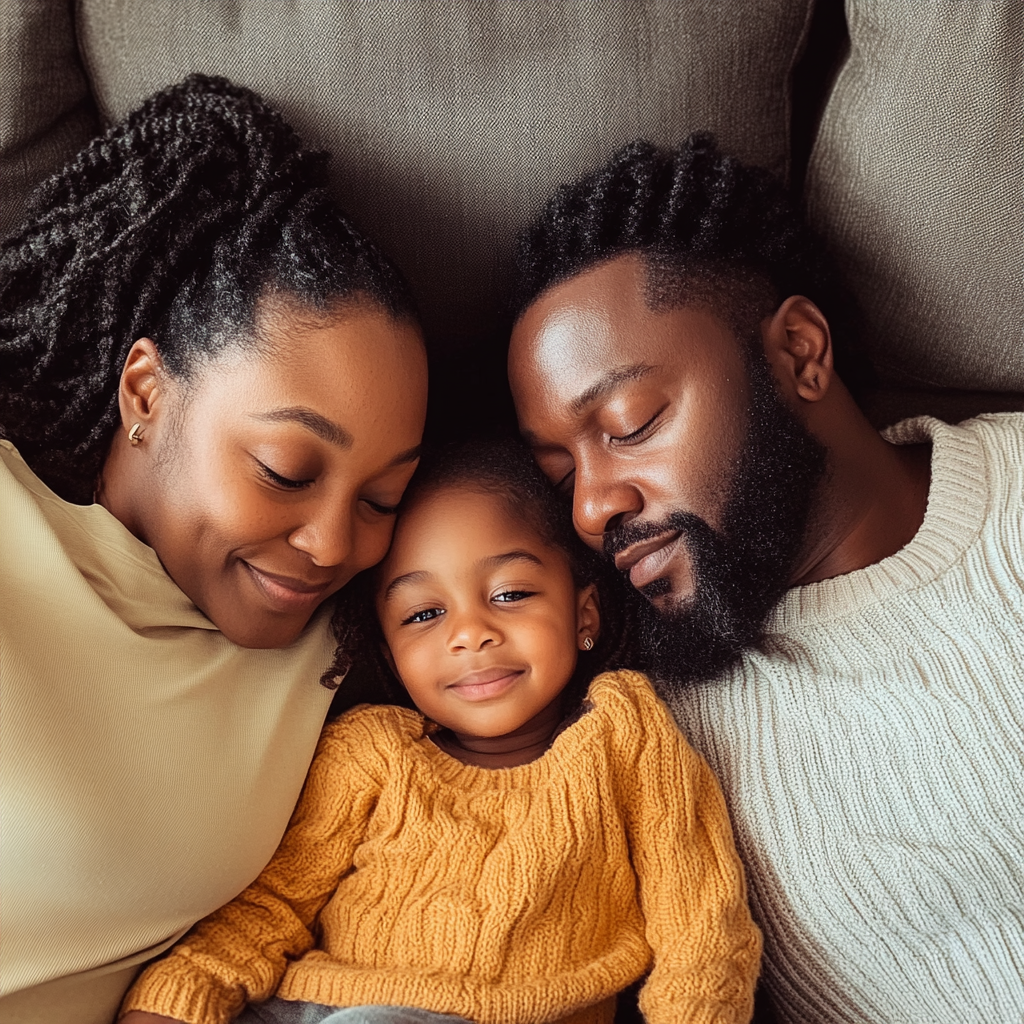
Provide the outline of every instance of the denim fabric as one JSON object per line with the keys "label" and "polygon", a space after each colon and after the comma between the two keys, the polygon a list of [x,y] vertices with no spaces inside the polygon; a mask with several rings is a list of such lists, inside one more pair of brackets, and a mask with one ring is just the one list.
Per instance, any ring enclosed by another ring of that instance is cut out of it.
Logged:
{"label": "denim fabric", "polygon": [[470,1024],[462,1018],[433,1012],[418,1008],[401,1006],[371,1005],[337,1008],[312,1003],[283,1000],[275,997],[262,1004],[251,1004],[236,1020],[236,1024]]}

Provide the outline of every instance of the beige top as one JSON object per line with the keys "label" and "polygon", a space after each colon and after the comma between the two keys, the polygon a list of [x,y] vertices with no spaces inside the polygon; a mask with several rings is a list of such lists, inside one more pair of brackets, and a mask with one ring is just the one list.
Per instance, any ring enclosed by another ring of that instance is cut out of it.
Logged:
{"label": "beige top", "polygon": [[244,650],[226,639],[167,576],[155,554],[103,508],[65,503],[37,479],[8,442],[0,441],[0,1008],[0,1020],[22,1024],[101,1024],[111,1019],[139,964],[244,888],[268,862],[283,834],[313,753],[331,694],[317,682],[334,652],[326,615],[321,614],[292,647],[281,650]]}

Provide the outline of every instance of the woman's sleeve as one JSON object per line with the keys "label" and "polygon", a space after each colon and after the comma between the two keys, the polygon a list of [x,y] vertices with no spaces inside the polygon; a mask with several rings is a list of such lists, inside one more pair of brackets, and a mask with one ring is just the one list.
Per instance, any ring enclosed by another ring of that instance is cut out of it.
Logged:
{"label": "woman's sleeve", "polygon": [[748,910],[744,878],[722,792],[710,769],[680,733],[666,708],[645,685],[635,704],[639,714],[628,772],[627,824],[649,946],[653,949],[653,968],[638,1000],[647,1024],[745,1024],[750,1020],[761,955],[761,938]]}
{"label": "woman's sleeve", "polygon": [[125,999],[120,1013],[140,1009],[195,1024],[226,1024],[250,1001],[264,1000],[274,993],[289,963],[313,948],[312,923],[350,868],[380,792],[380,782],[359,762],[373,746],[363,722],[358,719],[352,723],[341,720],[325,730],[291,821],[276,854],[257,879],[236,898],[198,923],[163,959],[154,963],[141,975]]}

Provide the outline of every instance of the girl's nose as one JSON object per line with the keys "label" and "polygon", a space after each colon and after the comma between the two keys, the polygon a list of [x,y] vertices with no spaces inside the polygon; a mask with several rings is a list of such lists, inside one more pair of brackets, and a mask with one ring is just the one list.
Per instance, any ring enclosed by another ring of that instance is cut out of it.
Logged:
{"label": "girl's nose", "polygon": [[499,629],[483,615],[468,613],[458,613],[452,617],[452,610],[449,610],[449,633],[448,648],[450,652],[463,651],[477,652],[487,647],[501,645],[502,635]]}

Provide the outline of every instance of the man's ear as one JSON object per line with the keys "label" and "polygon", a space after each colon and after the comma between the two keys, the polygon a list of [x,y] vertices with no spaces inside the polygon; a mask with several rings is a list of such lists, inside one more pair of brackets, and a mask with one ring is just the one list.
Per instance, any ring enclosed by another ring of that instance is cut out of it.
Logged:
{"label": "man's ear", "polygon": [[128,353],[121,376],[119,390],[119,407],[123,425],[127,430],[138,422],[144,430],[152,425],[162,409],[168,379],[168,375],[156,346],[152,340],[144,337],[135,341]]}
{"label": "man's ear", "polygon": [[791,399],[801,399],[808,402],[819,402],[828,391],[833,377],[833,357],[830,331],[826,319],[816,305],[804,296],[795,295],[786,299],[772,316],[762,321],[761,328],[767,359],[786,396]]}
{"label": "man's ear", "polygon": [[595,645],[600,635],[600,611],[596,586],[591,584],[577,591],[577,645],[579,649],[587,650],[585,643],[588,638]]}

